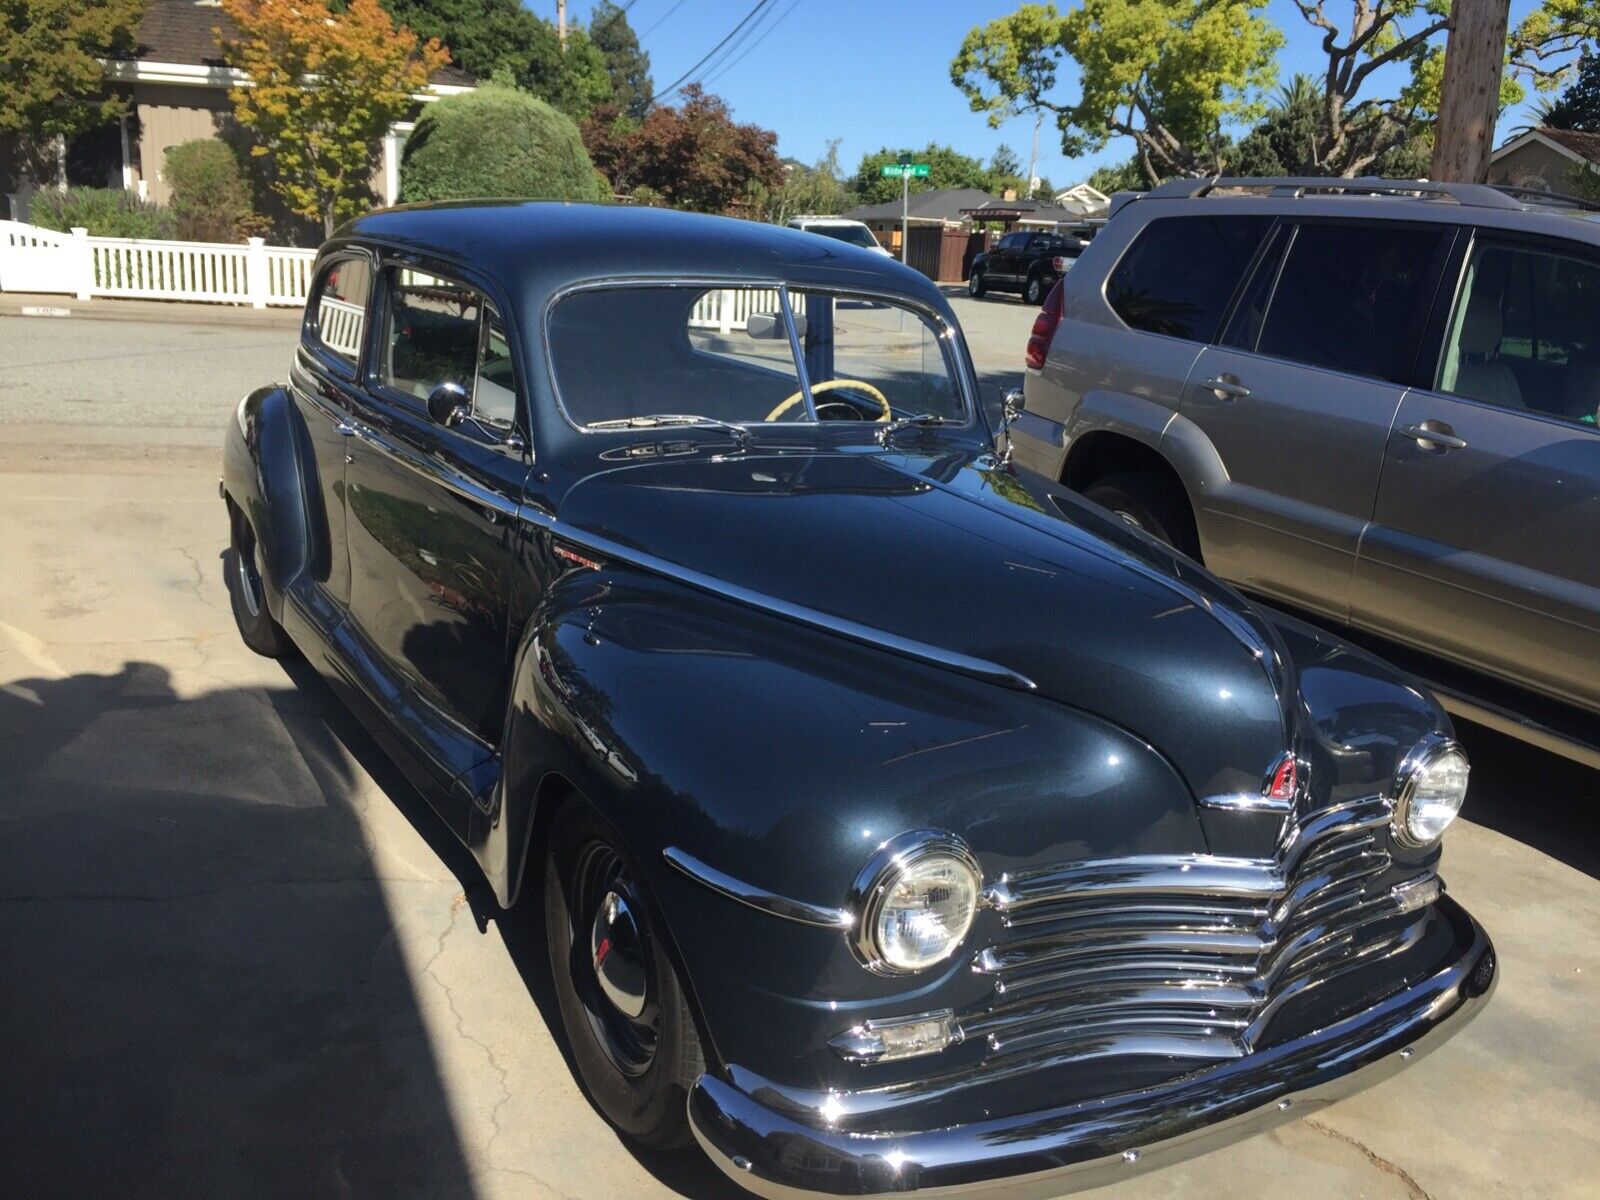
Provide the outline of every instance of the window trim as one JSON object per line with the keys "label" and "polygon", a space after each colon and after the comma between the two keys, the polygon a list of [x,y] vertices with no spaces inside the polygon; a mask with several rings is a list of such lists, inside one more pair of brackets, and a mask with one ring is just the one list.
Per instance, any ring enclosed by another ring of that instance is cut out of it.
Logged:
{"label": "window trim", "polygon": [[[300,347],[325,367],[346,380],[353,381],[361,377],[369,353],[378,285],[379,268],[376,255],[369,248],[356,244],[348,244],[329,251],[317,262],[306,306],[302,315]],[[319,308],[327,274],[340,263],[355,260],[365,261],[369,271],[367,297],[363,312],[364,325],[359,349],[355,360],[346,359],[321,338]]]}
{"label": "window trim", "polygon": [[[951,431],[972,431],[985,419],[981,409],[979,388],[969,353],[957,354],[957,346],[966,349],[958,329],[936,310],[913,297],[886,290],[812,283],[796,283],[770,278],[736,278],[709,276],[621,276],[610,278],[580,280],[558,288],[546,298],[539,318],[545,374],[557,412],[574,432],[590,436],[624,435],[639,438],[640,429],[599,429],[577,422],[566,407],[552,352],[551,319],[557,304],[580,292],[652,287],[774,290],[780,292],[794,356],[803,388],[809,398],[811,383],[792,320],[792,311],[788,303],[788,289],[880,302],[901,307],[922,317],[933,329],[949,373],[958,386],[966,418],[962,424],[939,427]],[[780,426],[791,431],[798,427],[827,430],[830,425],[853,426],[858,422],[821,422],[814,419],[806,423],[788,422]],[[769,423],[760,421],[740,423],[747,428],[760,429]],[[668,431],[679,437],[691,427],[674,426]]]}

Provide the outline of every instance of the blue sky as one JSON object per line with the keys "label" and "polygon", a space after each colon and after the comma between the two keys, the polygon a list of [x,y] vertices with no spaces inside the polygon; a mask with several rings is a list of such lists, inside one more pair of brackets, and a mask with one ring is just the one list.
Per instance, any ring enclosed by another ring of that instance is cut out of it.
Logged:
{"label": "blue sky", "polygon": [[[986,160],[1001,141],[1013,147],[1026,165],[1033,129],[1032,119],[1018,119],[994,131],[948,80],[948,64],[969,28],[1015,9],[1017,0],[775,0],[751,34],[706,73],[707,88],[727,99],[737,118],[777,131],[780,153],[811,163],[824,153],[828,139],[839,136],[841,164],[852,171],[862,155],[885,145],[924,145],[932,139]],[[756,0],[633,0],[628,16],[650,56],[658,89],[678,78],[734,28]],[[1268,11],[1288,38],[1278,60],[1281,79],[1299,71],[1321,74],[1320,38],[1301,18],[1291,0],[1270,0]],[[1066,159],[1048,120],[1040,135],[1040,172],[1059,187],[1081,180],[1099,163],[1125,159],[1132,151],[1126,139],[1113,142],[1102,152],[1075,160]],[[572,0],[568,15],[586,23],[592,0]],[[1503,116],[1497,142],[1526,118],[1518,111]],[[540,15],[555,19],[555,0],[524,0]],[[1535,0],[1511,0],[1512,25],[1535,6]],[[1348,18],[1347,0],[1330,0],[1328,12]]]}

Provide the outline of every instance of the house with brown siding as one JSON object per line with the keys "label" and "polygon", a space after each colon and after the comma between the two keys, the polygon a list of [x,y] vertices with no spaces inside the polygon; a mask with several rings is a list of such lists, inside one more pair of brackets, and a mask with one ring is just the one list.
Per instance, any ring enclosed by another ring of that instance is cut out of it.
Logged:
{"label": "house with brown siding", "polygon": [[1596,183],[1600,183],[1600,134],[1542,127],[1525,132],[1496,150],[1491,157],[1488,182],[1557,193],[1572,193],[1575,189],[1574,175],[1594,174]]}

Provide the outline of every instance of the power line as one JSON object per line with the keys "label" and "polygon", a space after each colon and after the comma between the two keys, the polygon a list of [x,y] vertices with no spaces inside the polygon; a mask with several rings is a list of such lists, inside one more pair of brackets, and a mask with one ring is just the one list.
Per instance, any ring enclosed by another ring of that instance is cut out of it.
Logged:
{"label": "power line", "polygon": [[704,85],[708,87],[729,72],[775,30],[799,4],[801,0],[791,0],[790,4],[747,46],[729,61],[725,59],[724,63],[716,68],[714,73],[704,79]]}
{"label": "power line", "polygon": [[719,51],[756,17],[771,6],[774,0],[757,0],[757,2],[738,24],[701,59],[669,86],[658,92],[654,102],[658,104],[677,90],[688,81]]}
{"label": "power line", "polygon": [[669,18],[677,9],[681,7],[685,0],[677,0],[661,16],[646,29],[638,34],[641,41]]}

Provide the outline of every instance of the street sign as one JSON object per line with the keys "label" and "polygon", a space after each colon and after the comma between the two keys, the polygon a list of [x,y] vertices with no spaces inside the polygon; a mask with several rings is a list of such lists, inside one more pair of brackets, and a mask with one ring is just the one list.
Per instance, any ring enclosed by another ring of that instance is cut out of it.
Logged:
{"label": "street sign", "polygon": [[931,165],[926,163],[908,164],[891,163],[881,165],[880,170],[880,178],[900,178],[905,177],[926,178],[930,176]]}

